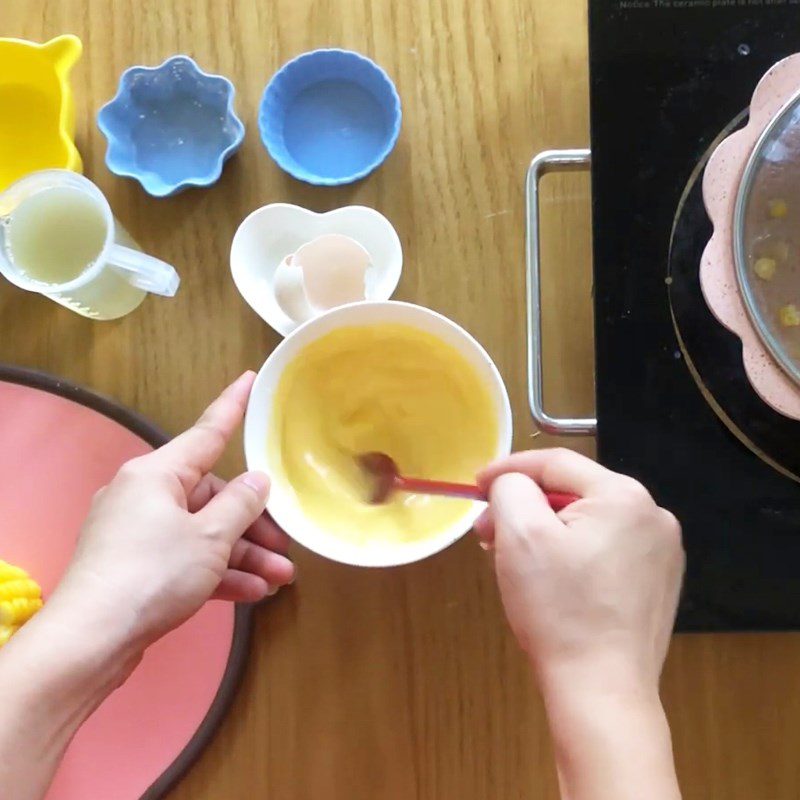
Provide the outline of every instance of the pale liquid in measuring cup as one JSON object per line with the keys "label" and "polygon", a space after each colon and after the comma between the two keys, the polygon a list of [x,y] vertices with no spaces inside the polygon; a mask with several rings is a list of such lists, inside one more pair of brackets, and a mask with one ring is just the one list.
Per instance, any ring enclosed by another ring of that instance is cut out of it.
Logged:
{"label": "pale liquid in measuring cup", "polygon": [[94,262],[103,249],[106,233],[106,224],[101,210],[89,195],[68,187],[60,187],[35,193],[16,208],[8,224],[7,237],[8,253],[15,266],[34,280],[57,285],[72,281]]}
{"label": "pale liquid in measuring cup", "polygon": [[[5,242],[7,256],[17,270],[30,280],[53,285],[53,292],[44,292],[60,303],[85,316],[96,319],[112,319],[123,316],[138,306],[146,295],[144,291],[131,285],[111,268],[102,269],[82,286],[67,292],[60,292],[57,287],[76,279],[92,266],[103,250],[107,231],[106,221],[102,210],[91,196],[73,187],[53,187],[35,193],[21,202],[6,221]],[[127,235],[124,244],[136,246]],[[122,230],[117,230],[117,240],[121,240]]]}

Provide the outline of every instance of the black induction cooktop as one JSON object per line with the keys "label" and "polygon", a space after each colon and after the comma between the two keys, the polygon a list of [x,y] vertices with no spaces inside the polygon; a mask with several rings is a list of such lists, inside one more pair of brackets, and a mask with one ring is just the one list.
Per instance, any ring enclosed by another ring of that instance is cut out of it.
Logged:
{"label": "black induction cooktop", "polygon": [[606,466],[638,477],[682,521],[688,562],[686,584],[677,624],[681,630],[800,629],[800,484],[787,474],[800,475],[800,424],[775,413],[758,398],[744,375],[739,340],[720,325],[705,305],[699,285],[699,259],[712,231],[701,197],[702,166],[721,137],[746,122],[747,106],[757,81],[775,61],[800,50],[800,0],[590,0],[591,127],[598,440],[599,458]]}

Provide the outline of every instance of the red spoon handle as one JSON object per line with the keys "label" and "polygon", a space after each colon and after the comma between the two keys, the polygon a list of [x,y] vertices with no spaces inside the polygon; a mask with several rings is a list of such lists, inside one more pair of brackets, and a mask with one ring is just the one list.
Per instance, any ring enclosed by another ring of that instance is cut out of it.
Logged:
{"label": "red spoon handle", "polygon": [[557,492],[546,492],[545,494],[549,504],[554,512],[559,512],[579,499],[579,497],[573,494]]}
{"label": "red spoon handle", "polygon": [[477,486],[465,484],[398,476],[395,483],[395,488],[407,492],[416,492],[426,494],[450,496],[482,501],[486,501],[486,496]]}
{"label": "red spoon handle", "polygon": [[[481,501],[486,501],[487,497],[478,486],[466,484],[438,481],[409,477],[398,476],[395,483],[395,488],[402,491],[463,498]],[[551,508],[556,512],[560,511],[572,503],[579,499],[576,495],[557,492],[546,492],[546,497]]]}

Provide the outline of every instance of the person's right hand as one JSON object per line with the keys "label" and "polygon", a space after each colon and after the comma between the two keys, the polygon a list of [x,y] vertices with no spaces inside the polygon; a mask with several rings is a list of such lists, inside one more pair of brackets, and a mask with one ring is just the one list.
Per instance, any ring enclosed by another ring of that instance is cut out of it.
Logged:
{"label": "person's right hand", "polygon": [[[501,595],[511,627],[536,668],[551,727],[563,797],[578,800],[679,800],[680,794],[674,768],[668,725],[658,696],[658,683],[674,621],[684,563],[679,526],[672,514],[657,506],[643,486],[568,450],[543,450],[516,454],[490,465],[478,478],[491,500],[487,511],[475,527],[485,546],[493,549]],[[546,502],[543,490],[571,493],[581,498],[556,515]]]}
{"label": "person's right hand", "polygon": [[[684,563],[679,524],[671,513],[657,506],[647,491],[635,480],[612,472],[573,451],[558,449],[517,453],[488,466],[478,477],[479,484],[490,494],[490,507],[475,527],[480,538],[494,547],[496,570],[505,610],[514,632],[534,664],[544,685],[561,670],[603,670],[647,690],[656,687],[669,643],[676,610]],[[542,490],[568,492],[582,498],[556,515],[549,507]]]}

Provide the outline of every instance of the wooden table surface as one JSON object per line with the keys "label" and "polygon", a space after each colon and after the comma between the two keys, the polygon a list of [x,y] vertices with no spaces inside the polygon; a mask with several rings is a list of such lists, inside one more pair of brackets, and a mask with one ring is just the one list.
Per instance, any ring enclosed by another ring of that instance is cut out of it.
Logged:
{"label": "wooden table surface", "polygon": [[[258,368],[279,339],[240,299],[229,276],[228,255],[233,232],[246,214],[266,202],[289,201],[321,211],[356,202],[375,207],[391,219],[402,239],[406,263],[397,297],[427,305],[459,321],[487,346],[507,382],[514,407],[517,449],[530,446],[534,428],[526,405],[524,313],[524,174],[532,154],[549,147],[585,146],[588,142],[586,0],[381,0],[333,3],[326,0],[58,0],[3,0],[0,33],[40,41],[65,31],[81,35],[86,51],[74,74],[78,113],[78,141],[87,174],[105,190],[117,215],[146,250],[177,265],[184,282],[175,300],[153,298],[128,318],[116,323],[93,323],[40,298],[0,284],[0,360],[48,370],[118,398],[174,433],[190,423],[206,401],[245,368]],[[529,673],[505,625],[488,559],[470,539],[423,563],[387,572],[343,567],[298,551],[299,582],[259,612],[249,668],[232,712],[203,758],[171,795],[171,800],[541,800],[558,796],[545,722]],[[776,800],[800,797],[800,639],[794,635],[678,636],[665,670],[664,689],[686,799]],[[353,48],[374,57],[393,76],[404,103],[403,129],[397,148],[377,174],[356,186],[324,190],[299,184],[280,172],[260,145],[256,122],[258,100],[267,80],[282,62],[303,51],[327,44]],[[237,84],[237,110],[248,128],[244,146],[212,190],[193,190],[172,199],[153,200],[133,181],[113,177],[103,165],[104,142],[94,123],[96,112],[114,93],[119,73],[130,64],[156,64],[173,53],[186,53]],[[588,177],[548,178],[544,186],[545,327],[548,404],[558,412],[592,413],[593,382]],[[221,466],[228,476],[243,466],[238,441]],[[591,453],[592,442],[584,439],[569,444]]]}

